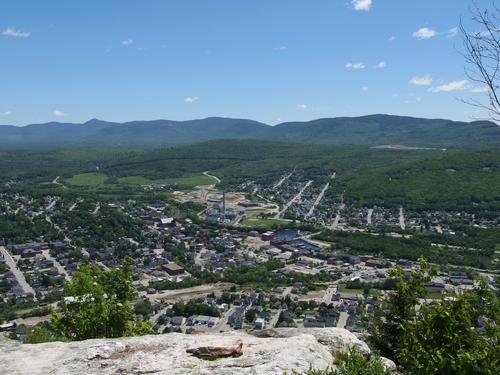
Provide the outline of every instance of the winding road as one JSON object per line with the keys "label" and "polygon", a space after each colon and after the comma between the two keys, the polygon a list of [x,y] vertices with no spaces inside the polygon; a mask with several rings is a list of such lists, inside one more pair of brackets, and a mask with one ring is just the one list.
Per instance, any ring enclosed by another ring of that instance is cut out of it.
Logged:
{"label": "winding road", "polygon": [[209,174],[209,171],[205,171],[204,173],[203,171],[203,175],[208,176],[206,177],[210,177],[216,180],[217,182],[217,184],[221,182],[221,180],[217,177],[213,175]]}

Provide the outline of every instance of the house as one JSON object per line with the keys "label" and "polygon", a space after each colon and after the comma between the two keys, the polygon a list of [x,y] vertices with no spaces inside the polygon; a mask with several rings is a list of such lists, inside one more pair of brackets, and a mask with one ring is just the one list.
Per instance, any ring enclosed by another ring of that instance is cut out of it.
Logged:
{"label": "house", "polygon": [[379,260],[374,259],[370,259],[366,261],[365,264],[367,267],[378,268],[385,268],[385,263]]}
{"label": "house", "polygon": [[228,318],[228,324],[234,329],[241,329],[243,325],[245,311],[245,307],[241,306],[236,309],[235,310]]}
{"label": "house", "polygon": [[41,251],[39,251],[32,249],[26,249],[21,252],[21,258],[32,258],[41,253]]}
{"label": "house", "polygon": [[208,327],[212,327],[216,325],[220,318],[201,315],[190,316],[189,320],[192,325],[205,325]]}
{"label": "house", "polygon": [[436,282],[430,282],[426,284],[426,291],[429,293],[441,293],[444,291],[445,287],[446,286],[442,283]]}
{"label": "house", "polygon": [[265,319],[261,318],[257,318],[255,322],[254,329],[259,329],[257,330],[264,329],[266,327],[266,323]]}
{"label": "house", "polygon": [[182,316],[175,316],[170,319],[170,323],[175,326],[181,326],[185,324],[186,322],[186,318]]}
{"label": "house", "polygon": [[0,332],[15,331],[17,326],[18,325],[14,322],[15,323],[7,323],[0,325]]}
{"label": "house", "polygon": [[174,227],[176,224],[175,218],[171,217],[167,218],[161,218],[159,224],[163,227]]}
{"label": "house", "polygon": [[272,240],[274,236],[274,232],[270,231],[269,231],[262,233],[261,239],[264,241],[270,241]]}
{"label": "house", "polygon": [[181,267],[175,263],[172,262],[167,264],[162,265],[162,269],[172,276],[185,274],[183,273],[186,271]]}

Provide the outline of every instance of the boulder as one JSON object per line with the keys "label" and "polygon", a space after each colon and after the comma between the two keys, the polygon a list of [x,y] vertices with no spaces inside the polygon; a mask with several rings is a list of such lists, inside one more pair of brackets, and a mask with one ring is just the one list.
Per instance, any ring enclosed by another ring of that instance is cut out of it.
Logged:
{"label": "boulder", "polygon": [[[255,375],[293,373],[304,373],[311,368],[324,369],[332,367],[334,359],[328,347],[319,343],[313,335],[301,334],[289,337],[260,338],[241,332],[234,331],[222,334],[205,334],[197,335],[171,334],[114,339],[99,339],[65,343],[58,342],[39,344],[3,345],[0,354],[0,374],[58,375],[123,374],[137,374],[180,375],[188,374],[205,375],[229,375],[250,374]],[[240,350],[239,356],[221,357],[207,359],[196,357],[196,353],[210,352],[214,347],[218,353],[226,354]]]}

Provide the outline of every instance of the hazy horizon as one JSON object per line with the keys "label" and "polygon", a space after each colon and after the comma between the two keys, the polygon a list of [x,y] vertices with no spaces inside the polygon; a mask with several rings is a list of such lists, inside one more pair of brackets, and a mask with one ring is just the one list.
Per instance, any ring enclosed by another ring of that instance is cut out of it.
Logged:
{"label": "hazy horizon", "polygon": [[[11,2],[0,5],[0,49],[5,57],[1,63],[0,124],[21,125],[54,121],[81,123],[94,117],[116,122],[165,118],[181,120],[218,116],[253,119],[268,124],[331,117],[357,116],[375,113],[466,121],[487,118],[486,113],[456,100],[463,98],[482,99],[484,89],[466,78],[460,49],[462,43],[458,27],[461,16],[466,26],[470,20],[470,0],[454,0],[409,2],[359,1],[318,1],[313,4],[299,0],[243,3],[227,1],[209,2],[152,1],[147,4],[130,1],[88,2],[68,5],[65,1],[42,2],[30,1],[20,4]],[[480,6],[490,1],[477,1]]]}

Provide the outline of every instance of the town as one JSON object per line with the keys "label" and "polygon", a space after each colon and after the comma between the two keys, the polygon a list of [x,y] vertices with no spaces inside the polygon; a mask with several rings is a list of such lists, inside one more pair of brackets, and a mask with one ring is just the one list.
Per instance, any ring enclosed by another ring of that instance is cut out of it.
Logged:
{"label": "town", "polygon": [[[407,272],[418,266],[416,258],[366,251],[342,242],[363,237],[397,243],[414,241],[426,233],[432,234],[433,242],[429,248],[440,252],[446,249],[474,254],[482,251],[459,242],[455,246],[450,238],[458,237],[456,228],[495,228],[500,224],[498,217],[480,221],[465,212],[408,212],[380,207],[350,207],[335,190],[335,172],[317,182],[293,170],[277,178],[274,183],[266,186],[247,180],[240,185],[241,192],[219,191],[215,185],[200,186],[191,191],[175,191],[169,200],[147,200],[100,201],[78,197],[69,199],[62,196],[32,196],[22,193],[1,193],[0,215],[16,221],[0,241],[1,280],[1,310],[5,321],[0,329],[13,331],[21,340],[26,337],[27,327],[49,320],[52,309],[57,309],[65,281],[69,281],[80,264],[93,264],[104,270],[119,266],[126,259],[132,259],[136,291],[135,312],[141,319],[150,320],[155,333],[180,332],[184,333],[221,332],[232,330],[259,330],[275,327],[341,327],[361,335],[365,333],[371,316],[380,306],[381,298],[395,286],[388,269],[397,265]],[[439,273],[427,286],[427,302],[452,292],[474,288],[479,275],[486,277],[492,288],[496,288],[494,273],[464,263],[463,259],[455,264],[439,264]],[[165,188],[161,186],[143,186],[146,191]],[[498,264],[498,252],[494,252],[491,265]]]}

